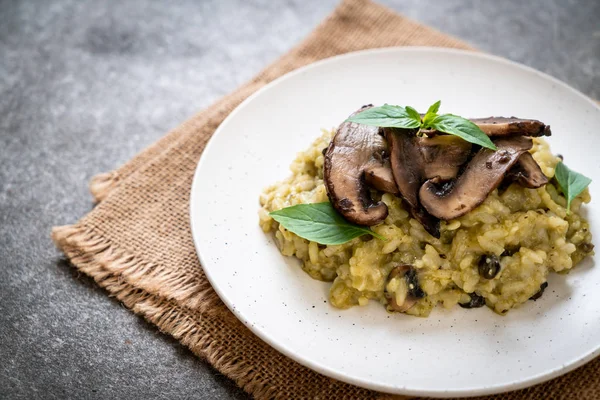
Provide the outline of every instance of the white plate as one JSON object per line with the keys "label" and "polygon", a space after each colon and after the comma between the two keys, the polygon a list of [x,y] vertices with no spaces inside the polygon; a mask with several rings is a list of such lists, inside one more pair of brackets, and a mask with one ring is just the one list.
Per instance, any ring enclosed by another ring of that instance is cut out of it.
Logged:
{"label": "white plate", "polygon": [[[567,276],[550,275],[549,287],[540,301],[530,302],[502,317],[485,308],[469,310],[435,310],[428,319],[388,314],[379,303],[342,311],[327,304],[328,284],[314,280],[304,273],[295,259],[282,257],[270,235],[265,235],[258,226],[258,196],[264,187],[291,174],[288,168],[296,153],[307,148],[323,128],[335,127],[356,109],[366,103],[411,105],[421,111],[440,98],[443,111],[472,117],[498,115],[540,119],[552,126],[552,150],[565,156],[567,165],[593,178],[600,178],[599,137],[600,109],[579,92],[538,71],[492,56],[461,51],[429,48],[391,48],[358,52],[328,59],[298,70],[276,80],[243,102],[218,128],[200,160],[193,183],[191,197],[191,227],[201,263],[216,292],[238,318],[267,343],[298,362],[328,376],[360,386],[391,393],[441,397],[482,395],[526,387],[570,371],[600,353],[600,270],[589,257]],[[600,237],[599,183],[594,182],[590,188],[594,200],[586,207],[595,239]]]}

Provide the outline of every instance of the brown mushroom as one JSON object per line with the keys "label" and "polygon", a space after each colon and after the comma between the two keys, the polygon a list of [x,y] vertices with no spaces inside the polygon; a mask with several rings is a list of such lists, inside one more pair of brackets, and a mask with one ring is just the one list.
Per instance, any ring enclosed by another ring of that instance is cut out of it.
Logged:
{"label": "brown mushroom", "polygon": [[521,155],[516,163],[508,172],[505,179],[508,182],[517,182],[522,186],[528,188],[538,188],[547,184],[549,179],[544,174],[532,155],[528,152]]}
{"label": "brown mushroom", "polygon": [[365,183],[372,188],[385,192],[397,195],[399,193],[398,188],[394,180],[389,159],[384,159],[382,165],[370,165],[366,167],[364,173]]}
{"label": "brown mushroom", "polygon": [[389,146],[391,164],[393,176],[400,193],[407,204],[412,216],[422,224],[426,231],[436,238],[440,238],[439,220],[426,211],[419,202],[418,193],[421,186],[424,181],[431,178],[446,180],[456,178],[460,168],[467,160],[470,154],[472,145],[458,137],[449,135],[441,135],[430,138],[415,136],[415,131],[395,128],[384,128],[385,136]]}
{"label": "brown mushroom", "polygon": [[[418,300],[426,296],[422,289],[420,288],[416,270],[410,265],[404,263],[393,268],[390,272],[386,281],[385,296],[388,302],[388,311],[405,312],[416,304]],[[406,285],[407,294],[403,303],[402,304],[398,304],[395,293],[388,292],[387,285],[393,278],[400,278],[405,280],[402,283]]]}
{"label": "brown mushroom", "polygon": [[384,128],[384,132],[389,146],[391,166],[394,180],[402,197],[405,201],[412,216],[419,221],[432,236],[439,238],[440,234],[439,229],[439,220],[430,215],[423,209],[418,200],[418,192],[423,180],[423,165],[422,158],[415,136],[416,130],[411,130],[395,128]]}
{"label": "brown mushroom", "polygon": [[450,220],[462,216],[482,203],[486,198],[502,181],[507,171],[516,163],[520,156],[532,147],[532,141],[529,137],[517,136],[505,138],[499,138],[494,141],[498,151],[494,151],[484,148],[480,149],[469,163],[463,174],[453,181],[443,182],[437,178],[431,179],[424,183],[419,191],[419,198],[422,205],[431,215],[444,220]]}
{"label": "brown mushroom", "polygon": [[[487,135],[491,137],[498,137],[515,136],[515,135],[532,137],[547,136],[551,136],[551,127],[540,121],[531,119],[523,119],[515,117],[490,117],[488,118],[470,118],[469,120],[474,123]],[[435,130],[428,130],[423,132],[429,136],[434,136],[441,133]]]}
{"label": "brown mushroom", "polygon": [[[423,178],[428,179],[436,177],[447,180],[456,178],[460,167],[466,162],[470,154],[472,144],[456,136],[448,135],[439,135],[431,138],[425,137],[416,138],[415,146],[417,146],[421,156],[423,172]],[[381,165],[371,165],[365,168],[365,181],[368,186],[381,191],[397,195],[400,194],[392,173],[390,162],[389,158],[383,158]]]}
{"label": "brown mushroom", "polygon": [[523,119],[515,117],[491,117],[487,118],[476,118],[470,119],[472,122],[479,126],[480,129],[489,136],[497,137],[502,136],[520,135],[532,137],[547,136],[551,136],[551,130],[549,125],[546,125],[540,121],[531,119]]}
{"label": "brown mushroom", "polygon": [[[344,122],[340,126],[325,152],[324,163],[324,180],[328,196],[334,208],[349,221],[361,225],[371,226],[382,222],[388,214],[387,206],[382,201],[376,202],[371,199],[369,191],[365,181],[365,170],[372,170],[383,165],[383,155],[388,146],[382,136],[378,134],[379,128],[351,122]],[[362,111],[372,106],[365,106],[356,112]]]}
{"label": "brown mushroom", "polygon": [[456,178],[460,168],[468,159],[471,152],[472,144],[456,136],[450,135],[440,135],[433,137],[421,137],[416,139],[417,141],[416,145],[419,149],[422,157],[423,173],[423,178],[428,179],[437,177],[443,180],[448,180]]}
{"label": "brown mushroom", "polygon": [[414,208],[418,207],[418,190],[422,181],[422,166],[420,152],[416,144],[415,136],[416,130],[411,130],[395,128],[384,128],[385,136],[389,146],[391,167],[393,177],[401,194],[410,207]]}

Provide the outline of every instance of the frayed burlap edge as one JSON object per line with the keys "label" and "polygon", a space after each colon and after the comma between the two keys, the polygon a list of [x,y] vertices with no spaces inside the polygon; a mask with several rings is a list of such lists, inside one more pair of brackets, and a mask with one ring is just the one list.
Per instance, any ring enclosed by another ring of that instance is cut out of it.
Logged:
{"label": "frayed burlap edge", "polygon": [[[84,266],[92,263],[99,266],[105,274],[113,274],[130,285],[167,300],[174,300],[179,306],[190,309],[204,311],[212,308],[221,301],[207,279],[200,280],[193,276],[187,276],[168,269],[163,266],[157,265],[140,260],[115,246],[107,239],[93,230],[76,224],[56,227],[52,229],[52,238],[58,248],[63,249],[71,262],[84,272],[88,273]],[[66,249],[71,249],[71,253],[67,254]],[[73,249],[78,249],[76,253]]]}
{"label": "frayed burlap edge", "polygon": [[115,171],[110,172],[98,174],[94,176],[91,180],[89,184],[89,189],[96,202],[99,202],[105,199],[108,195],[118,184],[119,180],[119,174]]}

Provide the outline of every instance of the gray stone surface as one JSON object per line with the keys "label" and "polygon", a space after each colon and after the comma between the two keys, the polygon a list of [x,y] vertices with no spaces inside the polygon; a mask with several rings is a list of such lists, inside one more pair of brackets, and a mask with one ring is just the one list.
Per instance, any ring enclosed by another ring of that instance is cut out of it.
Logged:
{"label": "gray stone surface", "polygon": [[[160,2],[156,1],[0,0],[0,398],[18,399],[49,398],[90,399],[101,398],[161,398],[242,399],[247,397],[235,385],[177,343],[108,297],[89,280],[73,271],[52,246],[48,233],[53,225],[73,223],[93,207],[86,183],[94,174],[115,168],[201,108],[238,86],[305,36],[335,5],[336,1],[196,1]],[[563,80],[591,96],[600,98],[600,4],[597,0],[477,1],[473,0],[392,0],[383,2],[406,15],[464,39],[483,50],[530,65]]]}

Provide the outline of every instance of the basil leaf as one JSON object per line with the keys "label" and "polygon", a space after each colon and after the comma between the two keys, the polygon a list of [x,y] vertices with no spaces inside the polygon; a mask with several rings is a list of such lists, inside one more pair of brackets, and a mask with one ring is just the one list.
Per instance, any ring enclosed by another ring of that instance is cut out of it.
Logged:
{"label": "basil leaf", "polygon": [[385,104],[380,107],[373,107],[365,110],[347,119],[346,122],[353,122],[372,126],[383,127],[391,127],[411,129],[412,128],[419,128],[421,125],[420,115],[415,119],[414,115],[411,116],[404,107]]}
{"label": "basil leaf", "polygon": [[421,123],[421,115],[413,108],[409,106],[406,106],[405,109],[411,118],[419,122],[419,126]]}
{"label": "basil leaf", "polygon": [[438,112],[441,104],[441,101],[437,101],[437,102],[431,105],[428,110],[423,119],[423,128],[425,129],[429,128],[432,121],[438,116]]}
{"label": "basil leaf", "polygon": [[438,100],[438,101],[431,105],[428,110],[427,113],[428,114],[437,114],[439,110],[441,104],[441,100]]}
{"label": "basil leaf", "polygon": [[495,151],[496,147],[487,135],[474,123],[464,118],[450,114],[444,114],[436,117],[430,124],[431,128],[435,129],[442,132],[458,136],[467,141]]}
{"label": "basil leaf", "polygon": [[568,168],[563,162],[559,162],[556,167],[555,172],[555,176],[559,184],[560,188],[567,200],[567,212],[570,212],[570,207],[572,200],[580,194],[591,183],[591,179]]}
{"label": "basil leaf", "polygon": [[345,220],[334,208],[329,201],[324,203],[301,204],[274,211],[269,214],[274,220],[278,222],[286,229],[307,240],[326,245],[335,245],[342,244],[362,235],[369,234],[379,239],[386,240],[386,239],[367,228],[352,224]]}

